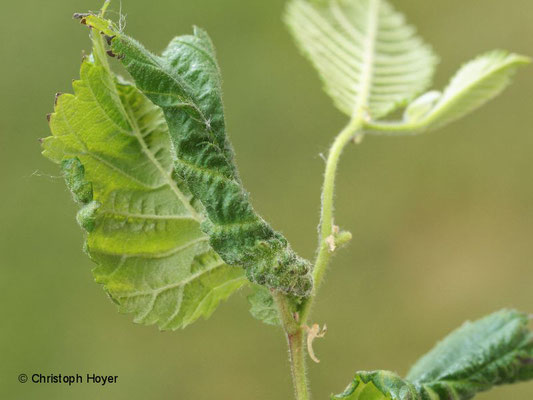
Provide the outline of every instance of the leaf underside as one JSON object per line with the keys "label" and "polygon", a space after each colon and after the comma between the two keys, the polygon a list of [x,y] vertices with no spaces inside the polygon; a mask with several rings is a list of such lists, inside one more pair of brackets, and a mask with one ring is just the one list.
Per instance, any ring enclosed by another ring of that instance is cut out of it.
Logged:
{"label": "leaf underside", "polygon": [[349,116],[353,117],[362,111],[373,119],[381,118],[408,102],[430,85],[437,59],[430,48],[417,36],[414,28],[406,24],[403,16],[384,0],[291,0],[288,6],[285,20],[299,46],[318,71],[324,83],[325,89],[340,110]]}
{"label": "leaf underside", "polygon": [[419,121],[406,121],[410,122],[417,122],[422,129],[435,129],[459,119],[477,109],[501,93],[511,82],[511,78],[519,67],[531,61],[526,57],[500,50],[495,50],[480,56],[464,65],[451,80],[440,96],[436,98],[434,105],[426,114],[422,114]]}
{"label": "leaf underside", "polygon": [[50,116],[50,127],[53,135],[43,140],[44,155],[62,166],[63,173],[75,199],[82,207],[78,214],[78,221],[87,232],[86,251],[98,265],[93,271],[96,281],[101,283],[122,312],[132,313],[136,322],[146,324],[156,324],[163,330],[183,328],[202,316],[207,318],[220,302],[247,282],[241,269],[226,265],[208,244],[208,238],[201,230],[202,211],[184,184],[174,173],[168,128],[160,109],[156,107],[133,85],[119,82],[111,72],[106,60],[101,40],[98,36],[94,41],[93,55],[82,62],[80,80],[73,82],[74,94],[64,94],[57,97],[55,111]]}
{"label": "leaf underside", "polygon": [[[290,0],[285,18],[289,28],[301,50],[318,71],[326,91],[340,110],[352,118],[363,119],[365,133],[413,134],[438,129],[470,113],[498,95],[510,84],[511,78],[519,67],[532,61],[527,57],[500,50],[488,52],[465,64],[452,79],[443,92],[430,91],[415,99],[418,94],[426,89],[431,83],[437,59],[430,48],[416,34],[415,29],[405,23],[405,19],[385,0]],[[381,120],[392,112],[406,106],[402,121]]]}
{"label": "leaf underside", "polygon": [[403,121],[370,121],[366,127],[367,133],[377,133],[414,134],[437,129],[455,121],[472,112],[494,98],[510,85],[511,79],[519,67],[529,64],[531,60],[527,57],[501,50],[495,50],[484,54],[465,64],[453,77],[443,92],[433,90],[424,94],[412,102],[405,111]]}
{"label": "leaf underside", "polygon": [[331,398],[333,399],[360,400],[468,400],[474,397],[477,393],[488,390],[494,386],[533,379],[533,334],[529,327],[530,318],[526,314],[511,310],[503,310],[472,323],[468,322],[447,337],[432,350],[418,361],[404,379],[389,371],[359,372],[344,392]]}
{"label": "leaf underside", "polygon": [[209,237],[209,243],[226,263],[243,267],[251,281],[285,293],[301,297],[308,296],[313,288],[309,262],[297,256],[283,236],[271,228],[252,208],[248,194],[242,186],[233,159],[233,152],[227,138],[221,94],[219,70],[211,41],[205,32],[196,28],[194,34],[175,38],[161,56],[153,55],[137,42],[117,30],[111,22],[92,15],[83,19],[83,22],[109,36],[111,51],[118,56],[140,90],[156,105],[161,108],[168,125],[174,151],[174,168],[203,206],[207,217],[202,224],[202,229]]}

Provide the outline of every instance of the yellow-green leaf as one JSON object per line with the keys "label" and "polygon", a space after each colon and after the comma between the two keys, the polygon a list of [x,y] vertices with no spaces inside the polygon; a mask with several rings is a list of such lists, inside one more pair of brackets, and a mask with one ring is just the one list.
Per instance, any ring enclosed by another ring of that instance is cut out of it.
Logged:
{"label": "yellow-green leaf", "polygon": [[202,316],[207,318],[220,302],[247,282],[241,268],[227,266],[208,245],[208,238],[199,227],[205,216],[184,183],[174,174],[170,139],[166,122],[160,109],[154,105],[133,85],[118,81],[109,68],[101,39],[98,34],[94,39],[93,55],[83,60],[79,79],[73,83],[74,93],[58,95],[54,112],[50,117],[50,127],[53,135],[43,140],[44,155],[61,165],[68,186],[81,207],[77,220],[87,232],[86,251],[98,265],[94,270],[95,280],[101,283],[122,312],[132,313],[136,322],[146,324],[156,324],[162,329],[175,329],[186,326]]}

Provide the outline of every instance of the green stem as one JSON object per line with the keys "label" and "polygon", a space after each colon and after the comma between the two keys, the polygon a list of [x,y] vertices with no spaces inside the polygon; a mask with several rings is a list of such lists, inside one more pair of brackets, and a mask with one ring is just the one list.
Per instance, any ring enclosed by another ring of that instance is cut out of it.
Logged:
{"label": "green stem", "polygon": [[330,149],[327,161],[322,194],[322,205],[318,253],[313,271],[314,288],[310,297],[304,301],[297,317],[292,310],[291,298],[273,290],[272,295],[277,305],[282,325],[288,342],[292,376],[295,392],[296,400],[309,400],[310,398],[306,374],[304,339],[305,328],[311,306],[315,298],[319,286],[332,255],[327,239],[333,234],[333,211],[335,179],[338,163],[343,150],[363,126],[363,121],[362,117],[356,117],[339,133]]}
{"label": "green stem", "polygon": [[295,392],[296,400],[309,400],[310,396],[307,382],[305,356],[304,343],[304,331],[303,327],[295,318],[291,310],[291,300],[286,296],[277,292],[273,292],[272,294],[277,306],[284,331],[288,342],[291,370],[292,378]]}
{"label": "green stem", "polygon": [[338,135],[330,149],[327,160],[322,193],[322,204],[320,224],[318,252],[313,271],[314,287],[312,295],[303,303],[300,312],[300,318],[301,324],[306,324],[312,304],[316,296],[317,291],[322,281],[325,272],[331,259],[332,253],[329,248],[328,239],[333,233],[334,219],[333,215],[334,209],[334,193],[336,172],[340,157],[345,147],[356,135],[363,125],[363,119],[360,117],[355,117]]}
{"label": "green stem", "polygon": [[297,332],[291,335],[288,334],[287,337],[289,348],[291,367],[292,376],[294,384],[296,399],[299,400],[309,400],[310,398],[306,373],[304,338],[303,330],[299,329]]}

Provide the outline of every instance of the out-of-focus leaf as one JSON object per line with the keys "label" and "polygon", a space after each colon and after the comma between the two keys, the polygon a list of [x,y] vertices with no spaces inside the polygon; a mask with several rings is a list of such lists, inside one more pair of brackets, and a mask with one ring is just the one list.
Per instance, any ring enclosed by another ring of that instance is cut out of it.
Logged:
{"label": "out-of-focus leaf", "polygon": [[406,24],[404,16],[399,13],[385,0],[290,0],[285,19],[299,46],[318,71],[324,83],[326,92],[331,96],[337,107],[347,115],[352,117],[363,111],[374,119],[383,117],[411,100],[430,85],[437,59],[430,48],[417,36],[414,28]]}
{"label": "out-of-focus leaf", "polygon": [[404,120],[399,122],[370,122],[366,127],[371,131],[397,133],[417,133],[437,129],[458,119],[474,111],[497,96],[511,83],[511,79],[518,68],[532,61],[527,57],[498,50],[482,55],[464,65],[456,74],[442,93],[434,91],[429,92],[416,99],[407,109],[404,115]]}

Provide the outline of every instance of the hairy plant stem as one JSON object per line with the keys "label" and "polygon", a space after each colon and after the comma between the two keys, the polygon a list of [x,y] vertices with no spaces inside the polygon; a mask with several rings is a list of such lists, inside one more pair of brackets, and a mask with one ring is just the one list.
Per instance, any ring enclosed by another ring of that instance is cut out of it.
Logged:
{"label": "hairy plant stem", "polygon": [[273,296],[277,306],[284,331],[288,342],[292,375],[295,392],[296,400],[310,400],[310,395],[307,382],[304,343],[305,329],[310,310],[316,296],[317,290],[322,280],[332,255],[328,239],[334,232],[334,222],[333,211],[335,179],[338,163],[343,150],[346,146],[357,134],[363,126],[363,117],[355,117],[350,122],[338,135],[330,149],[327,160],[322,193],[322,204],[319,234],[319,242],[317,255],[313,271],[314,287],[311,296],[303,302],[297,315],[291,311],[291,298],[278,292],[273,292]]}
{"label": "hairy plant stem", "polygon": [[273,292],[273,297],[276,303],[279,313],[282,325],[288,342],[291,371],[295,394],[297,400],[309,400],[310,396],[307,382],[305,356],[304,341],[304,328],[295,317],[291,309],[291,298],[278,292]]}
{"label": "hairy plant stem", "polygon": [[319,230],[319,240],[317,256],[314,264],[313,275],[314,286],[311,296],[305,300],[300,309],[300,323],[306,325],[310,310],[316,296],[317,292],[330,261],[333,253],[328,242],[328,238],[334,233],[334,199],[335,179],[339,160],[343,150],[350,141],[353,140],[363,126],[363,118],[359,116],[353,118],[350,122],[339,134],[336,138],[329,151],[327,160],[322,193],[322,202],[320,223]]}

